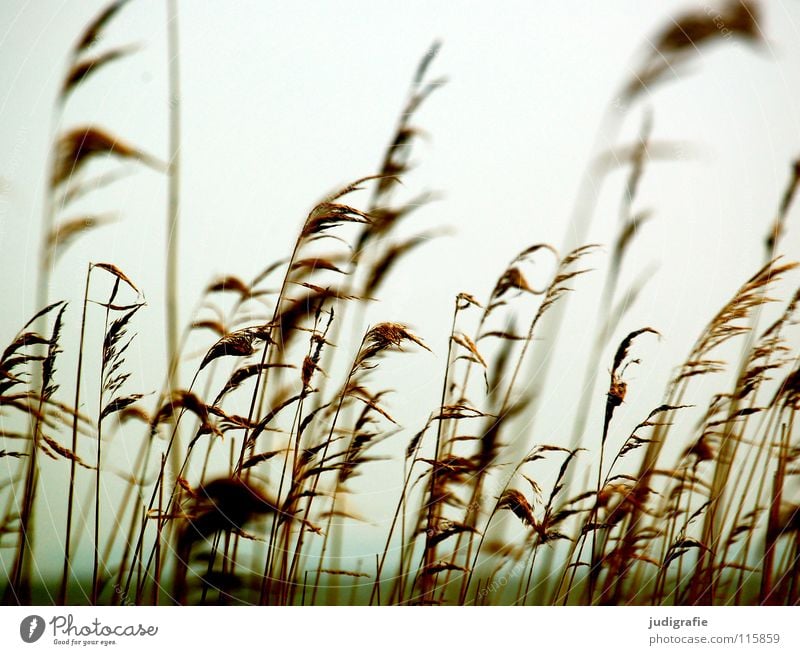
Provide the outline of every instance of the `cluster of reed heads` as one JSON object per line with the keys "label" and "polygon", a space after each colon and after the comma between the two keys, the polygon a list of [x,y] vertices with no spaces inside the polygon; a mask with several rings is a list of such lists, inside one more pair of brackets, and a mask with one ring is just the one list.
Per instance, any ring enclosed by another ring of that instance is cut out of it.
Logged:
{"label": "cluster of reed heads", "polygon": [[[793,424],[800,405],[800,370],[792,338],[800,297],[773,298],[771,290],[797,266],[779,257],[786,224],[800,172],[794,163],[776,218],[766,228],[764,263],[714,315],[667,387],[663,403],[646,413],[628,435],[615,430],[615,413],[631,393],[629,371],[658,340],[655,328],[625,325],[636,287],[620,291],[622,264],[648,214],[639,210],[636,191],[650,161],[666,150],[652,139],[649,111],[636,142],[596,155],[586,172],[592,188],[616,168],[629,170],[607,266],[597,245],[578,244],[563,251],[537,243],[515,255],[485,298],[463,292],[455,297],[440,396],[415,428],[403,431],[393,417],[387,389],[375,388],[375,368],[388,369],[398,357],[428,358],[424,339],[396,321],[363,326],[363,312],[401,260],[433,235],[397,238],[396,227],[431,195],[399,199],[418,131],[417,110],[443,82],[429,77],[438,44],[421,61],[379,170],[322,199],[303,221],[291,253],[248,282],[234,275],[211,281],[164,368],[164,387],[158,395],[133,390],[128,353],[146,305],[136,282],[112,263],[89,263],[78,309],[48,299],[49,280],[66,245],[104,222],[102,215],[68,217],[75,200],[117,180],[114,170],[86,180],[86,173],[125,158],[176,176],[174,161],[166,165],[97,126],[78,127],[55,136],[42,242],[40,310],[13,338],[0,357],[0,558],[4,603],[183,604],[797,604],[800,600],[800,506],[795,495],[800,455]],[[593,350],[586,368],[588,395],[574,406],[575,432],[554,443],[540,443],[518,421],[543,409],[525,386],[543,334],[556,338],[566,304],[589,274],[606,276]],[[631,115],[656,85],[676,82],[675,70],[724,36],[756,46],[761,40],[756,2],[736,2],[717,12],[701,11],[678,18],[657,35],[634,76],[621,87],[622,114]],[[102,51],[98,37],[129,3],[116,0],[93,21],[75,45],[56,111],[100,69],[133,52],[125,47]],[[390,438],[398,451],[394,506],[379,516],[361,516],[353,480],[368,475]],[[356,567],[342,568],[342,544],[358,520],[385,526],[384,546]],[[67,495],[66,514],[51,516],[56,537],[37,541],[36,517],[53,493]],[[121,471],[104,453],[116,437],[138,454],[130,469]],[[693,386],[709,377],[722,389],[706,407],[696,407]],[[595,201],[582,189],[571,228],[588,225]],[[602,425],[587,424],[588,405],[597,396],[605,401]],[[69,354],[77,361],[75,379],[61,380],[58,363]],[[741,344],[739,361],[723,361],[717,353],[731,341]],[[64,562],[60,578],[36,573],[44,560]],[[770,325],[759,322],[764,306],[784,305]],[[65,342],[65,322],[80,322],[78,342]],[[61,474],[39,475],[46,458],[57,463]],[[694,426],[677,420],[685,412],[700,413]],[[204,356],[194,359],[186,344],[202,343]],[[88,335],[100,329],[103,336],[98,349]]]}

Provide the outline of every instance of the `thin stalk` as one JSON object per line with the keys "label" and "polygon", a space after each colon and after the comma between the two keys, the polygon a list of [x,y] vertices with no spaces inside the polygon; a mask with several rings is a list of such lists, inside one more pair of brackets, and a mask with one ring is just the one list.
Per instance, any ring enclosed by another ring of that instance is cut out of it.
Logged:
{"label": "thin stalk", "polygon": [[[81,385],[88,301],[91,272],[93,267],[89,263],[87,270],[82,310],[81,324],[78,351],[78,357],[74,403],[74,410],[72,430],[72,452],[77,454],[80,398]],[[70,570],[72,524],[73,518],[73,502],[75,489],[76,461],[70,460],[70,476],[68,492],[67,517],[65,533],[64,560],[62,578],[58,598],[58,604],[64,606],[67,602],[67,593]]]}
{"label": "thin stalk", "polygon": [[[303,379],[303,392],[300,396],[293,420],[289,438],[289,444],[294,434],[294,447],[292,451],[291,478],[292,477],[289,493],[296,488],[297,482],[296,476],[298,471],[298,456],[300,452],[302,434],[300,430],[302,422],[304,403],[310,389]],[[312,336],[309,340],[305,361],[313,361],[314,347],[314,335],[320,336],[324,341],[333,320],[333,311],[329,315],[328,323],[323,333],[318,333],[321,305],[317,310]],[[284,534],[284,542],[283,565],[284,573],[288,569],[288,581],[293,579],[295,568],[298,564],[298,559],[294,557],[290,570],[288,564],[288,555],[290,543],[290,525],[288,521]],[[276,498],[280,499],[283,491],[289,459],[290,448],[287,447],[283,462],[278,490]],[[275,522],[270,537],[270,545],[273,541]],[[305,587],[302,593],[305,594]]]}
{"label": "thin stalk", "polygon": [[39,437],[41,426],[41,413],[45,399],[41,395],[38,402],[39,408],[34,421],[31,441],[32,445],[28,460],[28,464],[22,510],[20,514],[20,535],[17,552],[12,571],[10,586],[6,589],[6,596],[9,592],[14,596],[13,601],[21,605],[30,604],[30,583],[27,572],[27,560],[33,558],[32,514],[38,483],[38,459]]}
{"label": "thin stalk", "polygon": [[500,503],[509,486],[533,450],[532,448],[525,455],[516,465],[497,495],[497,498],[487,520],[486,526],[481,534],[477,548],[469,566],[465,581],[460,592],[459,602],[460,606],[465,604],[473,574],[477,565],[478,558],[485,539],[489,531],[490,524],[500,507]]}
{"label": "thin stalk", "polygon": [[[162,533],[164,523],[159,519],[157,528],[156,541],[155,564],[155,572],[154,576],[155,580],[153,592],[153,606],[159,606],[159,597],[161,586],[161,574],[162,566],[161,551]],[[164,480],[163,475],[158,486],[159,493],[158,504],[159,510],[163,511],[164,506],[163,501]],[[165,465],[167,459],[162,454],[162,469]]]}
{"label": "thin stalk", "polygon": [[[208,558],[208,564],[205,578],[202,580],[200,605],[205,605],[207,600],[207,596],[209,589],[209,581],[212,577],[213,569],[217,556],[219,548],[219,542],[221,538],[221,533],[217,532],[213,538],[212,548]],[[179,601],[185,601],[185,599],[179,599]]]}
{"label": "thin stalk", "polygon": [[455,299],[451,329],[448,341],[447,355],[441,394],[434,454],[430,482],[425,545],[421,578],[423,582],[422,587],[422,600],[429,600],[431,589],[436,587],[436,579],[431,580],[429,575],[424,572],[434,563],[436,552],[436,547],[432,540],[436,533],[434,525],[438,522],[438,500],[436,496],[437,490],[436,486],[443,427],[443,416],[446,403],[452,356],[453,342],[459,309],[459,298]]}
{"label": "thin stalk", "polygon": [[[589,522],[597,522],[599,514],[600,495],[603,487],[602,474],[606,442],[609,426],[609,420],[606,420],[600,447],[600,457],[598,467],[597,482],[594,507]],[[591,560],[591,565],[589,577],[588,594],[588,605],[592,604],[597,579],[600,573],[599,567],[597,545],[597,533],[600,528],[597,524],[592,531]]]}
{"label": "thin stalk", "polygon": [[[118,573],[115,586],[115,591],[120,597],[121,602],[128,604],[128,599],[122,595],[122,588],[124,573],[127,568],[136,529],[138,516],[141,506],[134,505],[125,541],[125,546],[120,561]],[[140,461],[137,467],[140,470],[139,479],[143,485],[152,446],[152,439],[149,439],[147,447],[141,450]],[[141,502],[142,507],[144,503],[140,487],[137,497]],[[107,553],[110,553],[110,544]]]}
{"label": "thin stalk", "polygon": [[[405,545],[405,512],[404,512],[406,497],[413,469],[413,464],[409,467],[406,459],[404,462],[404,480],[400,497],[391,522],[383,552],[380,558],[378,565],[377,573],[379,578],[383,570],[391,542],[392,537],[399,517],[401,521],[401,543]],[[380,589],[376,587],[373,592],[370,598],[370,606],[376,596],[380,599]],[[416,460],[422,442],[421,438],[412,456],[412,462]],[[399,566],[399,571],[403,572],[403,555],[405,548],[400,548],[401,559]],[[397,580],[400,580],[401,576],[397,576]]]}
{"label": "thin stalk", "polygon": [[[594,158],[606,146],[614,142],[627,113],[623,108],[618,108],[612,103],[608,103],[595,136],[595,141],[591,151],[590,160],[583,173],[575,197],[575,201],[561,251],[567,253],[582,245],[586,241],[603,185],[607,176],[605,170],[597,171]],[[530,372],[535,373],[531,395],[535,400],[543,397],[542,390],[546,388],[549,371],[553,361],[556,343],[566,314],[569,299],[563,299],[549,311],[541,329],[540,338],[545,347],[537,349],[529,367]],[[533,431],[533,424],[536,417],[536,402],[528,408],[528,416],[523,417],[522,421],[528,428],[529,432]]]}
{"label": "thin stalk", "polygon": [[[162,466],[157,480],[156,485],[151,494],[144,516],[143,524],[138,537],[136,546],[134,550],[134,560],[138,560],[138,566],[141,568],[142,563],[141,558],[147,523],[147,513],[152,510],[156,501],[158,494],[158,488],[164,475],[164,470]],[[181,418],[186,411],[183,407],[177,418],[164,454],[168,459],[175,445],[177,436],[177,427]],[[132,578],[134,572],[133,567],[127,576],[124,595],[128,595]],[[144,584],[140,574],[137,584],[137,599],[141,591],[141,585]],[[194,387],[199,371],[198,369],[189,387],[189,392]],[[153,553],[152,550],[145,570],[149,570],[149,567],[152,562]]]}
{"label": "thin stalk", "polygon": [[[168,368],[167,386],[169,395],[177,386],[179,362],[179,293],[178,289],[179,257],[180,176],[180,146],[181,138],[179,34],[177,0],[167,0],[167,42],[169,101],[169,158],[167,170],[168,190],[167,206],[165,299],[166,303],[166,335]],[[176,447],[172,452],[172,463],[177,469],[180,447],[180,435],[176,439]]]}
{"label": "thin stalk", "polygon": [[[782,430],[779,458],[773,481],[773,491],[770,506],[765,539],[760,595],[759,600],[761,604],[767,603],[773,590],[772,584],[773,566],[777,544],[780,534],[778,522],[783,491],[785,472],[788,456],[788,436],[791,432],[791,426],[788,431],[784,423]],[[790,422],[794,415],[790,414]]]}
{"label": "thin stalk", "polygon": [[[511,410],[511,397],[537,327],[542,316],[540,305],[530,323],[528,328],[527,335],[519,354],[512,374],[503,396],[497,416],[492,420],[496,423],[504,420],[506,416]],[[491,462],[489,462],[478,471],[469,501],[465,523],[470,524],[470,513],[474,513],[476,521],[479,513],[479,499],[485,477]],[[474,538],[471,532],[467,538],[467,549],[464,562],[470,562]],[[470,576],[463,580],[460,595],[463,601],[468,590]],[[488,315],[494,292],[481,320],[481,326]],[[557,262],[554,276],[558,275],[561,263]],[[460,548],[461,540],[460,534],[456,543],[456,551]],[[547,301],[550,287],[541,302]],[[503,490],[504,492],[510,482],[510,478]],[[547,247],[550,251],[556,253],[551,248]],[[466,375],[470,374],[468,369]]]}
{"label": "thin stalk", "polygon": [[[292,482],[290,488],[295,488],[296,481],[295,477],[297,469],[297,456],[300,450],[300,443],[301,435],[299,429],[302,421],[303,403],[306,397],[302,397],[299,401],[292,424],[293,430],[296,425],[296,431],[295,446],[292,450],[293,455],[292,464]],[[293,579],[294,569],[297,565],[298,559],[293,557],[291,567],[289,566],[288,557],[289,549],[291,541],[291,534],[289,522],[288,521],[284,533],[284,543],[282,567],[288,582]],[[285,476],[288,465],[289,453],[290,448],[287,448],[284,459],[278,493],[278,498],[280,498],[285,480]],[[287,583],[291,586],[291,581]],[[301,525],[301,530],[304,529]]]}
{"label": "thin stalk", "polygon": [[38,483],[38,458],[39,440],[42,422],[47,422],[44,414],[46,401],[48,401],[52,392],[49,386],[52,382],[52,360],[48,368],[48,361],[56,356],[58,332],[65,305],[61,302],[61,308],[47,346],[47,351],[43,359],[38,378],[40,390],[38,394],[37,408],[34,413],[31,407],[26,408],[29,417],[32,412],[34,416],[31,434],[31,450],[28,456],[28,467],[26,473],[23,502],[19,519],[19,529],[20,535],[9,584],[5,589],[2,600],[5,605],[14,602],[18,604],[30,604],[31,591],[27,559],[33,559],[33,536],[32,532],[33,510]]}
{"label": "thin stalk", "polygon": [[180,136],[181,132],[180,111],[180,85],[179,40],[177,0],[167,0],[167,45],[169,96],[169,158],[167,172],[168,188],[166,266],[166,319],[168,360],[170,368],[169,389],[173,389],[176,370],[179,336],[178,301],[178,262],[180,195]]}
{"label": "thin stalk", "polygon": [[[95,491],[94,535],[91,604],[97,605],[99,589],[99,574],[100,552],[99,542],[100,536],[100,512],[101,474],[102,434],[104,388],[106,369],[109,363],[106,358],[105,344],[103,344],[101,372],[101,382],[98,394],[98,408],[96,462]],[[119,288],[119,279],[117,277],[106,308],[105,318],[104,335],[108,333],[111,308]]]}
{"label": "thin stalk", "polygon": [[[756,430],[756,434],[761,431],[761,425],[766,424],[768,426],[761,441],[750,446],[750,451],[755,451],[753,467],[750,472],[748,483],[742,489],[750,489],[755,470],[763,454],[769,455],[767,444],[768,436],[772,427],[773,417],[769,420],[764,419],[762,413],[762,420]],[[743,507],[742,503],[728,503],[724,508],[721,522],[723,526],[728,520],[731,510],[735,507],[733,525],[737,525]],[[736,478],[729,496],[735,499],[739,494],[740,483],[744,480],[744,476],[740,474]],[[760,385],[751,392],[751,400],[748,408],[754,408]],[[731,545],[729,541],[724,548],[719,562],[725,562]],[[739,433],[743,436],[748,422],[749,416],[745,416]],[[740,444],[737,438],[730,460],[732,464]],[[765,365],[769,365],[772,361],[766,358]],[[747,372],[744,366],[741,375]],[[765,465],[769,462],[767,458]]]}
{"label": "thin stalk", "polygon": [[[358,357],[363,348],[370,330],[367,328],[356,353],[356,358],[349,372],[341,392],[338,404],[332,420],[329,432],[320,459],[321,464],[325,462],[330,444],[332,442],[336,426],[344,404],[351,381],[357,370],[358,364]],[[294,559],[293,565],[296,565],[296,560],[302,550],[304,534],[305,534],[305,525],[308,520],[314,496],[316,492],[321,474],[319,471],[315,476],[310,495],[306,504],[303,519],[295,547],[293,559]],[[312,596],[312,605],[315,599]]]}
{"label": "thin stalk", "polygon": [[[771,417],[770,421],[765,429],[763,438],[760,444],[748,478],[747,488],[751,488],[756,475],[760,476],[756,492],[754,504],[755,507],[761,507],[761,499],[767,485],[767,476],[757,469],[762,452],[766,458],[762,469],[767,470],[769,459],[769,437],[773,428],[773,423],[781,421],[781,412],[774,412],[775,416]],[[746,565],[752,546],[754,529],[747,533],[739,561],[742,565]],[[737,593],[737,597],[740,597],[744,574],[744,569],[739,574]],[[758,517],[754,513],[752,521],[753,529]],[[734,525],[738,524],[739,519],[737,513],[737,518],[734,519]]]}

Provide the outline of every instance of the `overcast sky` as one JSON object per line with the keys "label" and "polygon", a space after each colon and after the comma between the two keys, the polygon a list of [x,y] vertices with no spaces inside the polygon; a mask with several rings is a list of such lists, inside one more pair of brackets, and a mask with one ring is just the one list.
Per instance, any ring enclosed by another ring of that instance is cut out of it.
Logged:
{"label": "overcast sky", "polygon": [[[449,227],[451,233],[415,251],[387,284],[368,319],[406,321],[435,351],[390,360],[397,392],[392,407],[408,429],[418,429],[437,399],[454,295],[462,290],[484,298],[509,260],[525,246],[543,241],[560,247],[578,184],[592,150],[603,111],[636,65],[644,45],[672,15],[719,5],[689,0],[446,2],[442,1],[298,2],[180,1],[183,134],[181,196],[181,312],[185,321],[202,288],[215,276],[232,273],[248,280],[273,260],[287,255],[303,218],[315,201],[332,188],[377,170],[419,58],[437,38],[444,43],[430,73],[449,78],[420,111],[416,122],[427,134],[415,150],[416,170],[403,181],[410,196],[424,190],[441,191],[441,198],[412,216],[403,233]],[[664,339],[647,347],[634,378],[639,395],[631,399],[631,420],[658,403],[669,375],[713,313],[763,261],[763,241],[793,161],[800,153],[800,2],[768,0],[761,23],[767,42],[757,50],[719,40],[631,111],[621,133],[625,141],[637,133],[645,105],[654,111],[654,138],[685,143],[675,161],[649,165],[635,206],[654,213],[638,237],[623,272],[624,287],[648,270],[648,286],[613,340],[645,324],[659,329]],[[69,100],[61,126],[52,125],[53,109],[70,47],[103,1],[5,0],[0,5],[0,246],[2,261],[0,343],[7,343],[33,312],[47,152],[54,129],[96,123],[160,159],[167,158],[167,116],[165,2],[132,0],[107,31],[101,47],[137,44],[138,52],[98,73]],[[84,202],[82,210],[117,214],[119,221],[80,238],[59,260],[51,297],[74,301],[69,323],[75,327],[87,261],[116,262],[143,290],[149,304],[140,322],[133,387],[159,389],[163,356],[162,293],[166,184],[162,174],[134,165],[134,174]],[[603,276],[581,279],[564,326],[565,351],[553,378],[554,400],[538,428],[555,441],[571,427],[563,401],[582,374]],[[606,183],[588,242],[611,243],[625,177],[616,173]],[[783,249],[789,257],[800,257],[797,221],[791,218]],[[606,266],[607,250],[592,262],[599,270]]]}

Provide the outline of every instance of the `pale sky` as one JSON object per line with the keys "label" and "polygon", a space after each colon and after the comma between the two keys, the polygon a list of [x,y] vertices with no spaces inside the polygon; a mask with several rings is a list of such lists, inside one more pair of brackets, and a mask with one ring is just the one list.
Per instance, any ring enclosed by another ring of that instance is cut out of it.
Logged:
{"label": "pale sky", "polygon": [[[412,215],[402,233],[450,227],[451,233],[415,251],[395,272],[367,319],[405,321],[435,352],[391,357],[384,364],[397,391],[389,405],[412,435],[438,403],[453,297],[462,290],[484,299],[510,259],[527,245],[546,241],[560,248],[575,194],[604,109],[635,66],[642,45],[676,12],[719,6],[705,1],[529,2],[273,2],[179,1],[183,92],[181,310],[185,321],[205,284],[220,274],[235,274],[246,280],[288,251],[309,208],[329,190],[377,170],[419,58],[436,38],[444,43],[430,73],[449,78],[420,111],[415,123],[428,135],[414,149],[415,170],[403,181],[409,195],[438,190],[442,198]],[[762,263],[763,242],[793,162],[800,154],[800,2],[768,0],[761,25],[768,41],[759,50],[718,40],[644,102],[654,111],[654,139],[688,143],[676,161],[649,165],[635,206],[654,213],[637,238],[623,272],[623,288],[654,265],[646,289],[611,342],[637,327],[654,326],[664,338],[641,349],[642,363],[632,377],[631,400],[620,420],[634,425],[660,401],[667,379],[713,314]],[[0,287],[0,343],[8,343],[33,312],[43,193],[54,103],[70,46],[104,1],[4,0],[0,6],[0,239],[4,283]],[[158,390],[163,372],[162,293],[166,184],[163,174],[136,166],[132,175],[84,202],[83,210],[116,213],[120,221],[83,236],[60,257],[51,296],[72,301],[65,338],[74,340],[87,261],[113,261],[142,287],[149,304],[137,323],[138,342],[130,357],[136,390]],[[69,100],[61,127],[94,123],[163,160],[167,155],[165,2],[133,0],[107,30],[102,46],[138,45],[137,53],[100,71]],[[549,411],[536,425],[545,440],[568,439],[571,406],[562,399],[574,397],[591,337],[602,275],[577,281],[550,389]],[[618,173],[608,178],[588,241],[611,243],[625,177]],[[791,215],[783,249],[789,258],[800,257],[797,217]],[[622,132],[627,140],[638,131],[644,104],[632,110]],[[602,271],[610,248],[591,263]],[[395,487],[381,490],[394,502]]]}

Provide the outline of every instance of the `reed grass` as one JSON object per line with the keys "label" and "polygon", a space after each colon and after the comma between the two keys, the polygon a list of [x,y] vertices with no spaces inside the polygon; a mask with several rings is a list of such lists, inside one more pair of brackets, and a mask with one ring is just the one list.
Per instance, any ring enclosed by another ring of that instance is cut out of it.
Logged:
{"label": "reed grass", "polygon": [[[795,162],[774,219],[767,228],[764,263],[714,315],[665,389],[663,400],[622,438],[618,409],[639,391],[628,370],[647,366],[659,327],[628,326],[627,307],[644,289],[641,280],[625,281],[623,263],[649,213],[637,207],[637,190],[652,158],[664,158],[651,134],[656,110],[647,110],[637,144],[616,145],[617,129],[650,87],[668,82],[701,48],[721,37],[718,23],[706,11],[679,17],[655,36],[631,78],[624,81],[608,113],[576,198],[564,249],[537,242],[513,257],[484,297],[463,290],[454,297],[443,365],[435,363],[426,339],[395,319],[360,328],[365,306],[381,293],[383,282],[433,231],[402,239],[394,231],[406,215],[433,197],[426,192],[397,201],[417,133],[418,109],[443,82],[427,80],[440,46],[435,44],[418,65],[405,105],[376,171],[321,198],[301,222],[290,256],[269,265],[251,281],[228,274],[210,282],[180,333],[178,230],[180,130],[176,4],[169,2],[170,134],[168,165],[95,125],[72,127],[54,137],[45,211],[37,312],[0,355],[0,455],[10,475],[0,482],[0,547],[11,563],[3,588],[3,603],[27,604],[41,599],[30,572],[37,558],[64,557],[61,577],[41,582],[60,605],[81,599],[94,604],[500,604],[797,604],[800,600],[800,510],[790,491],[800,470],[795,418],[800,402],[796,325],[800,292],[783,299],[775,293],[779,280],[795,280],[797,264],[781,257],[800,170]],[[133,386],[128,354],[136,324],[148,311],[138,286],[111,263],[88,263],[77,342],[65,340],[61,326],[74,315],[64,302],[48,304],[47,287],[61,248],[109,220],[109,216],[63,217],[72,199],[119,178],[112,170],[86,183],[86,164],[102,155],[138,161],[167,173],[166,342],[162,390],[151,397]],[[581,286],[589,275],[601,275],[603,289],[590,353],[582,371],[584,392],[564,405],[573,408],[572,433],[541,442],[518,425],[543,410],[535,390],[547,384],[548,358],[566,316],[565,303],[587,297]],[[440,366],[441,383],[411,437],[395,421],[389,390],[376,383],[375,369],[391,370],[399,356],[415,357],[419,367]],[[97,37],[127,3],[116,0],[87,26],[71,54],[55,114],[99,69],[135,52],[127,45],[94,52]],[[609,159],[628,168],[610,260],[585,240],[597,200],[598,182],[610,173]],[[362,517],[353,480],[375,475],[374,462],[385,460],[381,444],[396,441],[392,483],[400,486],[390,517]],[[65,521],[62,544],[35,542],[41,487],[59,482],[40,475],[42,456],[64,465]],[[342,566],[340,557],[353,522],[374,520],[386,526],[382,549],[355,566]],[[731,2],[720,16],[735,39],[759,42],[757,2]],[[108,459],[107,444],[124,422],[142,428],[132,470],[119,472]],[[69,404],[60,399],[58,364],[66,351],[76,356],[77,368]],[[95,415],[85,415],[85,389],[97,383]],[[695,390],[699,379],[719,385],[710,402]],[[761,328],[766,306],[783,303],[777,319]],[[111,474],[125,479],[118,497],[107,498]],[[605,402],[602,420],[592,425],[589,404]],[[731,343],[742,350],[738,366],[727,365]],[[101,329],[102,346],[95,352],[86,336]],[[203,341],[203,355],[193,358],[186,345]],[[619,344],[607,363],[602,360],[615,335]],[[692,411],[701,417],[693,426],[680,419]],[[524,371],[538,370],[532,393]],[[102,518],[111,515],[118,530],[107,531]]]}

